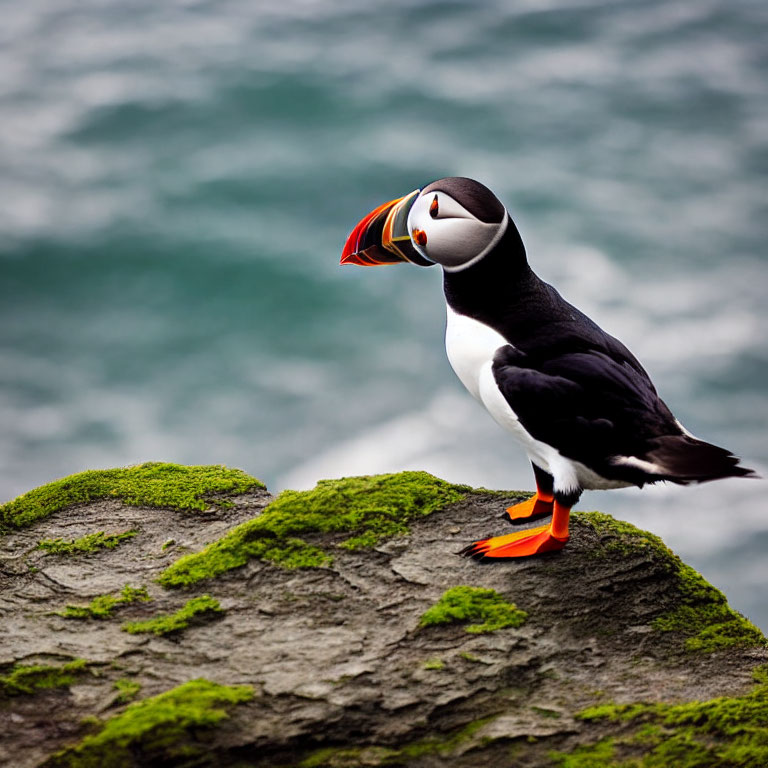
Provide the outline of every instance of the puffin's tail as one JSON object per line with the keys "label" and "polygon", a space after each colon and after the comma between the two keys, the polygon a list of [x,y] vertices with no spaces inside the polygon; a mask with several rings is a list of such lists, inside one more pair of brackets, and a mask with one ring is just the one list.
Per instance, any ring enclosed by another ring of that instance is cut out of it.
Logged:
{"label": "puffin's tail", "polygon": [[648,440],[649,449],[643,458],[659,469],[660,478],[680,484],[698,483],[730,477],[759,477],[753,470],[739,465],[739,458],[733,455],[728,450],[687,435],[666,435]]}

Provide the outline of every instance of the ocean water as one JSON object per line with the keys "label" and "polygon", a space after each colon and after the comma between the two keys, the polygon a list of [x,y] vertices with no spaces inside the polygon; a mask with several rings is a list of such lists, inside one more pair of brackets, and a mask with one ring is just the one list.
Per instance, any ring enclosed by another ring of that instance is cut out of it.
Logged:
{"label": "ocean water", "polygon": [[[239,466],[265,480],[272,490],[311,487],[319,477],[422,468],[448,479],[496,488],[531,488],[533,478],[521,451],[463,390],[447,364],[442,344],[444,307],[438,269],[337,267],[346,233],[372,207],[445,175],[471,175],[494,189],[517,221],[535,270],[638,354],[679,419],[695,434],[728,447],[766,476],[768,411],[768,266],[768,5],[762,0],[443,2],[412,0],[367,6],[347,1],[221,2],[118,0],[34,0],[2,4],[0,62],[0,500],[79,470],[158,460]],[[579,508],[605,510],[655,532],[729,595],[730,602],[768,630],[768,512],[766,480],[732,480],[690,488],[662,487],[584,494]]]}

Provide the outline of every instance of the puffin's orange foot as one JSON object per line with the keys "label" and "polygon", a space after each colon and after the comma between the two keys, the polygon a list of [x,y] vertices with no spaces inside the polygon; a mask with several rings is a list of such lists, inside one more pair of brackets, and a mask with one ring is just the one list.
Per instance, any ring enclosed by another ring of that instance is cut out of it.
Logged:
{"label": "puffin's orange foot", "polygon": [[509,507],[502,514],[502,518],[515,525],[537,518],[551,515],[553,510],[553,498],[547,499],[536,494],[524,501]]}
{"label": "puffin's orange foot", "polygon": [[547,525],[522,531],[515,533],[491,538],[474,542],[458,553],[480,560],[488,558],[512,558],[529,556],[549,551],[563,549],[569,538],[556,538],[551,533],[551,527]]}

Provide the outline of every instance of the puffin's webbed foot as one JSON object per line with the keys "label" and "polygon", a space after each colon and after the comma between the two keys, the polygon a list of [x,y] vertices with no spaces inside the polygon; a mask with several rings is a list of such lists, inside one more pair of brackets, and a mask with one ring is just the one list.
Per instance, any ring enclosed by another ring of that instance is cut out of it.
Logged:
{"label": "puffin's webbed foot", "polygon": [[484,560],[488,558],[508,558],[525,557],[549,551],[561,550],[568,541],[568,535],[564,538],[557,538],[552,535],[550,524],[500,536],[474,542],[457,553],[480,560]]}
{"label": "puffin's webbed foot", "polygon": [[551,524],[522,530],[518,532],[474,542],[457,553],[480,560],[525,557],[563,548],[569,539],[569,519],[571,506],[579,498],[577,493],[556,495],[551,507],[552,517]]}

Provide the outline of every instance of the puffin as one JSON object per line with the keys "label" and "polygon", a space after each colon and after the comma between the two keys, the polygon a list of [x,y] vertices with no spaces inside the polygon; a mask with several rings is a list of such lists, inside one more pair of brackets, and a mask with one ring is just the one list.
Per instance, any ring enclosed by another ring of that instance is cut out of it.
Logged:
{"label": "puffin", "polygon": [[[442,178],[374,209],[355,226],[342,249],[341,265],[375,266],[408,263],[423,267],[441,266],[447,314],[445,344],[448,360],[463,385],[521,445],[532,466],[537,491],[529,499],[506,509],[502,516],[518,530],[471,543],[460,553],[481,560],[525,557],[562,549],[569,539],[569,514],[584,490],[621,488],[667,481],[683,485],[731,477],[757,476],[729,451],[693,436],[675,417],[658,394],[647,372],[627,347],[566,300],[531,270],[523,242],[512,217],[497,196],[480,182],[464,177]],[[518,526],[549,518],[544,524]]]}

